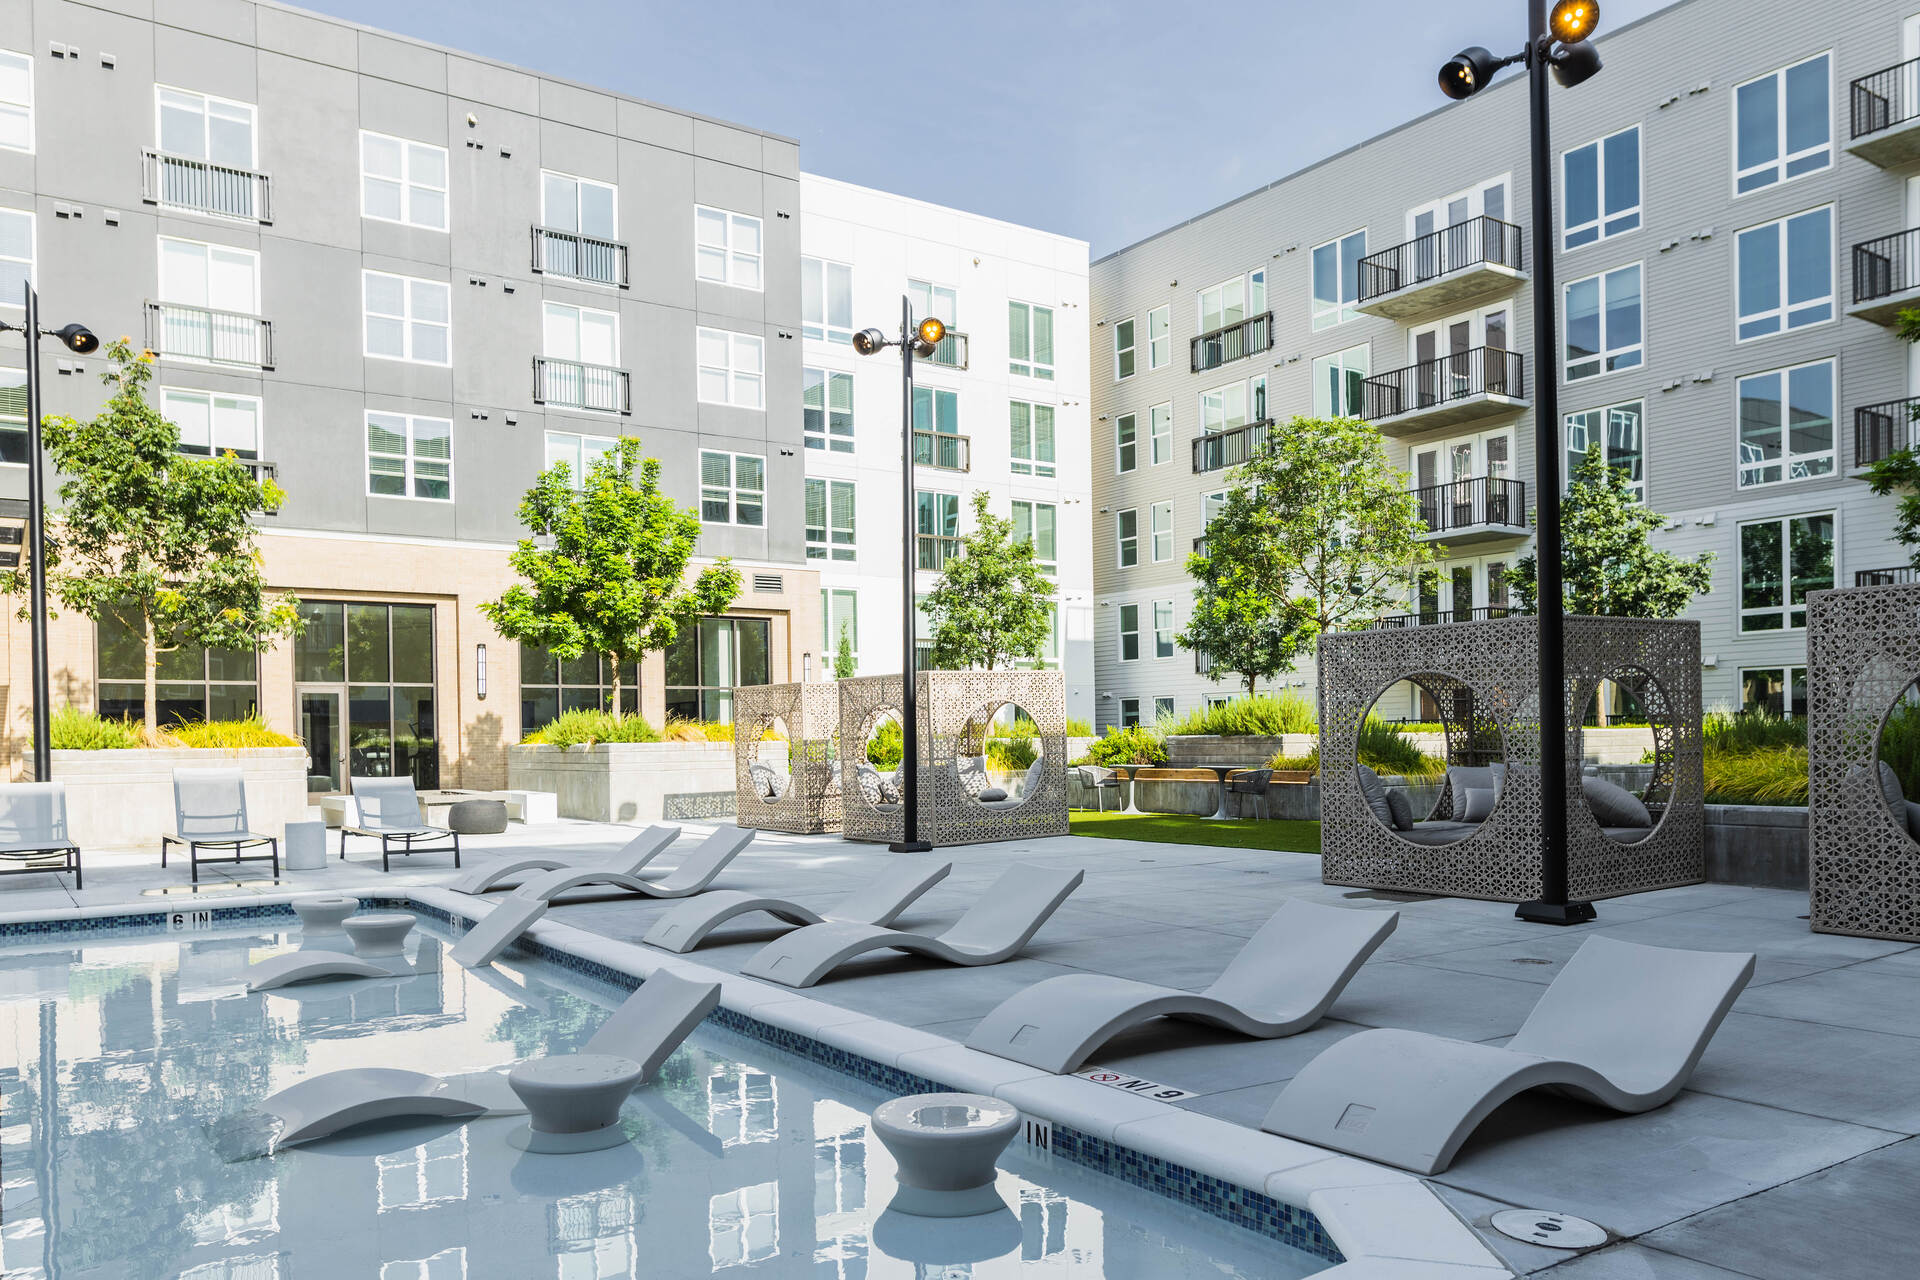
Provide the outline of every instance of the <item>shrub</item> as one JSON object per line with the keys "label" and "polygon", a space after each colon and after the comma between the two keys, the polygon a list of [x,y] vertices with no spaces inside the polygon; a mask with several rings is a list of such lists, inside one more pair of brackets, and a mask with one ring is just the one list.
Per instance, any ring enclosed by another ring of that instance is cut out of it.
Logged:
{"label": "shrub", "polygon": [[1191,711],[1183,716],[1170,718],[1158,727],[1163,735],[1275,736],[1283,734],[1310,734],[1318,732],[1313,706],[1299,692],[1288,690],[1276,695],[1260,695],[1236,698],[1227,702]]}
{"label": "shrub", "polygon": [[1805,747],[1807,743],[1807,727],[1804,719],[1779,717],[1756,711],[1729,712],[1715,711],[1703,718],[1703,744],[1706,752],[1738,752],[1780,747]]}
{"label": "shrub", "polygon": [[1005,771],[1024,771],[1039,757],[1037,739],[1031,736],[990,737],[986,744],[986,756],[989,767]]}
{"label": "shrub", "polygon": [[[679,719],[670,717],[660,735],[660,740],[676,742],[720,742],[731,743],[734,739],[734,726],[730,723],[718,721],[702,721]],[[770,731],[766,737],[777,740],[779,735]]]}
{"label": "shrub", "polygon": [[1920,738],[1920,707],[1909,701],[1903,701],[1894,708],[1882,728],[1878,748],[1878,758],[1893,768],[1907,797],[1920,796]]}
{"label": "shrub", "polygon": [[125,718],[107,718],[70,706],[55,709],[50,717],[51,747],[57,750],[119,750],[149,748],[234,749],[300,746],[300,741],[271,728],[257,715],[242,720],[180,723],[149,734],[140,722]]}
{"label": "shrub", "polygon": [[148,746],[142,726],[128,719],[108,719],[74,707],[68,706],[53,709],[50,716],[50,737],[52,750],[92,750],[134,749]]}
{"label": "shrub", "polygon": [[899,767],[904,757],[903,730],[898,720],[887,718],[879,722],[867,743],[866,754],[868,761],[878,769],[888,771]]}
{"label": "shrub", "polygon": [[1084,719],[1073,717],[1066,717],[1064,735],[1070,737],[1093,737],[1095,732],[1090,722]]}
{"label": "shrub", "polygon": [[261,717],[256,715],[240,720],[181,724],[171,727],[167,732],[179,745],[190,748],[237,749],[283,747],[297,747],[302,745],[299,740],[269,727]]}
{"label": "shrub", "polygon": [[[1445,772],[1446,762],[1443,758],[1423,753],[1407,736],[1407,726],[1371,718],[1363,722],[1357,748],[1358,762],[1382,774],[1415,777],[1431,777]],[[1278,753],[1268,761],[1268,767],[1278,770],[1305,770],[1317,773],[1320,767],[1320,753],[1317,744],[1309,753],[1299,756],[1289,756]]]}
{"label": "shrub", "polygon": [[1708,749],[1704,763],[1706,803],[1718,804],[1779,805],[1806,805],[1808,798],[1808,750],[1803,746],[1780,745],[1766,748],[1730,751]]}
{"label": "shrub", "polygon": [[1165,765],[1167,758],[1164,742],[1156,732],[1143,726],[1128,728],[1114,726],[1090,746],[1087,759],[1097,765]]}
{"label": "shrub", "polygon": [[533,745],[547,745],[562,749],[599,743],[643,743],[661,741],[661,734],[639,715],[592,709],[577,709],[561,713],[556,719],[525,737],[522,742]]}
{"label": "shrub", "polygon": [[1290,756],[1278,751],[1267,763],[1267,767],[1277,771],[1302,771],[1318,774],[1320,761],[1317,745],[1304,755]]}

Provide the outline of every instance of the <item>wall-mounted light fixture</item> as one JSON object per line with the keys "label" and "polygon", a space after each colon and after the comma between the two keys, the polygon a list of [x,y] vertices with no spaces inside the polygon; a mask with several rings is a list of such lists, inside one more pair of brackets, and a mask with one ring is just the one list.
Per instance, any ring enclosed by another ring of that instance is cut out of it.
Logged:
{"label": "wall-mounted light fixture", "polygon": [[476,644],[475,655],[476,693],[478,699],[483,700],[487,697],[488,687],[488,653],[486,643]]}

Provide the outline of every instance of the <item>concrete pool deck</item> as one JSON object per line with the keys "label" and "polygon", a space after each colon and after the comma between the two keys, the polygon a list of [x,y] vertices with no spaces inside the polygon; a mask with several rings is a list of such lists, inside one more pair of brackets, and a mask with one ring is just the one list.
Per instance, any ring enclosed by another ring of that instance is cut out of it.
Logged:
{"label": "concrete pool deck", "polygon": [[[1381,894],[1320,885],[1317,856],[1065,837],[939,851],[955,870],[900,918],[899,927],[930,931],[949,923],[1011,861],[1084,866],[1087,881],[1017,959],[986,969],[956,969],[897,954],[857,961],[803,994],[858,1016],[957,1041],[1008,992],[1054,974],[1091,970],[1197,989],[1207,983],[1285,897],[1401,911],[1400,925],[1316,1029],[1284,1041],[1248,1042],[1196,1025],[1147,1026],[1107,1046],[1097,1063],[1193,1092],[1176,1106],[1254,1129],[1281,1085],[1320,1048],[1365,1026],[1398,1026],[1498,1044],[1515,1032],[1541,990],[1588,931],[1664,945],[1757,952],[1757,974],[1703,1058],[1690,1088],[1668,1107],[1629,1118],[1540,1094],[1501,1107],[1430,1187],[1515,1271],[1584,1280],[1638,1277],[1876,1278],[1912,1275],[1911,1214],[1920,1186],[1920,946],[1810,933],[1804,894],[1708,884],[1601,902],[1595,924],[1563,930],[1520,924],[1505,904]],[[450,881],[450,858],[423,854],[383,876],[376,863],[352,862],[269,880],[258,865],[203,870],[203,892],[187,893],[184,872],[160,871],[155,853],[88,853],[88,890],[57,888],[52,877],[17,877],[0,888],[0,909],[10,913],[227,905],[257,894],[334,890],[389,892]],[[763,834],[715,886],[778,894],[821,908],[864,883],[888,853],[832,838]],[[462,840],[468,867],[547,848],[589,862],[623,844],[631,829],[566,823]],[[1487,1228],[1488,1215],[1509,1207],[1557,1210],[1597,1220],[1618,1239],[1579,1257],[1509,1241]],[[610,898],[565,901],[548,918],[614,941],[635,942],[670,904]],[[719,929],[706,947],[680,958],[734,973],[774,931],[752,916]]]}

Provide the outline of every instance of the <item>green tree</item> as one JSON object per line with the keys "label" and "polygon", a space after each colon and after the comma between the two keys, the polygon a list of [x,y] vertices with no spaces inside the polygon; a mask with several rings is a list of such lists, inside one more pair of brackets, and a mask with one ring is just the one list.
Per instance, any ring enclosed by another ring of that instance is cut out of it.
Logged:
{"label": "green tree", "polygon": [[[1893,536],[1908,552],[1910,564],[1920,569],[1920,456],[1912,446],[1904,446],[1887,452],[1864,468],[1863,476],[1875,495],[1900,494],[1895,508]],[[1901,311],[1897,317],[1896,333],[1909,343],[1920,341],[1920,310],[1910,308]],[[1912,439],[1911,429],[1898,431],[1895,439]]]}
{"label": "green tree", "polygon": [[[47,589],[61,604],[95,620],[114,613],[142,640],[144,657],[144,723],[150,731],[157,728],[157,672],[162,654],[182,645],[249,651],[301,630],[296,598],[267,594],[252,514],[277,511],[286,495],[271,479],[259,479],[232,454],[196,458],[179,452],[179,430],[145,399],[154,359],[122,338],[107,345],[107,404],[89,421],[50,417],[42,424],[48,455],[64,478],[58,489],[61,508],[46,532]],[[0,575],[0,590],[19,597],[29,589],[24,567]]]}
{"label": "green tree", "polygon": [[637,439],[628,437],[590,466],[578,489],[567,463],[557,463],[541,474],[521,503],[518,515],[532,536],[520,540],[509,561],[523,580],[479,608],[503,637],[546,649],[566,662],[593,652],[613,659],[612,706],[619,707],[621,669],[646,653],[665,648],[700,616],[722,613],[733,604],[741,585],[740,574],[724,557],[705,568],[689,583],[686,575],[701,531],[698,514],[681,508],[659,489],[659,461],[641,457]]}
{"label": "green tree", "polygon": [[833,662],[833,673],[836,679],[844,679],[852,677],[856,671],[856,660],[849,625],[843,622],[839,635]]}
{"label": "green tree", "polygon": [[1236,672],[1251,695],[1259,682],[1292,669],[1303,654],[1311,653],[1319,635],[1362,626],[1403,600],[1409,570],[1433,558],[1440,550],[1422,539],[1426,531],[1405,473],[1390,464],[1377,433],[1360,419],[1298,419],[1270,430],[1263,445],[1235,475],[1223,507],[1207,526],[1204,548],[1188,557],[1187,569],[1195,582],[1193,611],[1178,643],[1209,655],[1212,679]]}
{"label": "green tree", "polygon": [[[1575,615],[1665,619],[1680,616],[1695,596],[1711,590],[1712,552],[1704,552],[1691,560],[1650,546],[1649,535],[1664,525],[1665,518],[1638,500],[1630,490],[1628,470],[1606,465],[1598,445],[1590,446],[1575,469],[1562,502],[1562,564],[1565,609]],[[1520,611],[1533,612],[1537,601],[1537,564],[1531,553],[1509,569],[1507,580]]]}
{"label": "green tree", "polygon": [[947,561],[941,577],[923,603],[932,639],[932,665],[942,669],[995,669],[1014,661],[1039,658],[1044,650],[1053,620],[1055,585],[1038,564],[1031,540],[1014,538],[1012,521],[990,513],[986,492],[973,494],[974,530],[960,539],[959,554]]}

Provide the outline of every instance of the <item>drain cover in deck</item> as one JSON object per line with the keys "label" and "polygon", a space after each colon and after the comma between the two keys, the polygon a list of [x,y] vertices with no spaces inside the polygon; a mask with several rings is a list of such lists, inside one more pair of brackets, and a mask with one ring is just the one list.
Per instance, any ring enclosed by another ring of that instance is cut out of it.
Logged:
{"label": "drain cover in deck", "polygon": [[1606,1231],[1595,1223],[1583,1219],[1549,1211],[1509,1210],[1492,1214],[1490,1221],[1494,1228],[1510,1238],[1543,1247],[1565,1249],[1585,1249],[1604,1244],[1608,1238]]}

